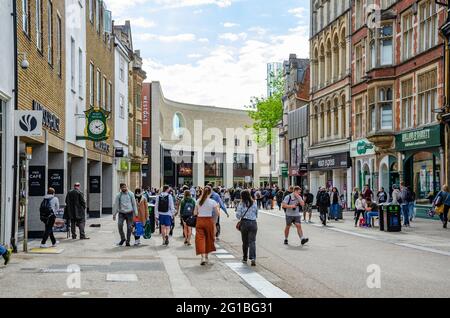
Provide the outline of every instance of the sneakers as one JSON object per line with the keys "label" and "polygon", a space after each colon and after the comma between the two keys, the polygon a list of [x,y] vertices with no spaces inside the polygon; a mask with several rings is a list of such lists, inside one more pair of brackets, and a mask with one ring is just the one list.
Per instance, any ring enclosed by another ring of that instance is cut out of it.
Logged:
{"label": "sneakers", "polygon": [[43,249],[45,249],[49,247],[45,244],[40,244],[40,248]]}
{"label": "sneakers", "polygon": [[251,260],[251,266],[254,267],[256,266],[256,261],[255,260]]}
{"label": "sneakers", "polygon": [[202,266],[206,265],[207,261],[205,257],[203,255],[201,258],[201,266]]}
{"label": "sneakers", "polygon": [[141,244],[140,238],[139,240],[136,240],[134,244],[134,246],[140,246]]}
{"label": "sneakers", "polygon": [[169,244],[169,236],[166,236],[164,241],[164,245],[168,246]]}
{"label": "sneakers", "polygon": [[127,241],[126,243],[126,247],[130,247],[131,246],[130,242]]}
{"label": "sneakers", "polygon": [[125,242],[125,240],[122,240],[115,245],[119,246],[123,246],[123,245]]}
{"label": "sneakers", "polygon": [[8,251],[4,254],[3,253],[4,263],[5,267],[9,262],[11,257],[12,251],[10,250],[6,250]]}
{"label": "sneakers", "polygon": [[285,239],[284,241],[284,245],[288,245],[288,239]]}
{"label": "sneakers", "polygon": [[59,246],[60,242],[58,241],[56,241],[55,244],[54,244],[50,247],[55,248],[56,248],[58,244]]}
{"label": "sneakers", "polygon": [[302,246],[309,242],[309,239],[308,238],[304,238],[301,240],[301,244]]}
{"label": "sneakers", "polygon": [[247,259],[245,258],[243,258],[242,261],[243,264],[247,264]]}

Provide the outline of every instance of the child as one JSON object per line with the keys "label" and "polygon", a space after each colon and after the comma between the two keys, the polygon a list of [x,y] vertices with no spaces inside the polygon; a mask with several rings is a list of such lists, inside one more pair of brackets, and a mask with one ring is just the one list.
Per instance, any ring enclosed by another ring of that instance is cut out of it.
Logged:
{"label": "child", "polygon": [[0,245],[0,256],[1,254],[4,260],[4,265],[7,265],[9,263],[11,255],[11,250],[7,250],[4,246]]}

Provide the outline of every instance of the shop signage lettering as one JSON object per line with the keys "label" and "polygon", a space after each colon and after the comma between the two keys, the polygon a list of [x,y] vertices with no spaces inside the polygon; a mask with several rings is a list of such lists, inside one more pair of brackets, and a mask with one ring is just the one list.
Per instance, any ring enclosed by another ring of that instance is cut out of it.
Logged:
{"label": "shop signage lettering", "polygon": [[349,153],[341,153],[337,154],[330,155],[310,158],[310,170],[323,170],[330,169],[349,168],[350,166]]}
{"label": "shop signage lettering", "polygon": [[42,111],[42,125],[56,132],[60,132],[60,121],[59,117],[55,114],[46,109],[46,108],[39,103],[37,101],[33,100],[32,105],[33,110],[40,111]]}
{"label": "shop signage lettering", "polygon": [[351,157],[355,157],[369,155],[374,155],[375,153],[375,146],[366,139],[362,140],[356,141],[350,144],[350,155]]}
{"label": "shop signage lettering", "polygon": [[29,196],[32,197],[39,197],[44,196],[46,192],[45,183],[45,166],[30,166],[29,169],[29,182],[28,186]]}
{"label": "shop signage lettering", "polygon": [[49,169],[48,172],[48,187],[55,189],[55,193],[58,194],[64,194],[64,170],[62,169]]}
{"label": "shop signage lettering", "polygon": [[110,149],[110,145],[108,143],[104,142],[94,142],[94,148],[103,152],[108,153],[109,153]]}
{"label": "shop signage lettering", "polygon": [[406,132],[402,134],[396,136],[396,146],[397,150],[401,151],[405,151],[414,149],[419,148],[425,148],[436,147],[441,145],[441,128],[439,124],[434,126],[425,128],[418,130]]}
{"label": "shop signage lettering", "polygon": [[91,176],[89,179],[89,189],[91,194],[97,194],[101,193],[101,177],[99,176]]}

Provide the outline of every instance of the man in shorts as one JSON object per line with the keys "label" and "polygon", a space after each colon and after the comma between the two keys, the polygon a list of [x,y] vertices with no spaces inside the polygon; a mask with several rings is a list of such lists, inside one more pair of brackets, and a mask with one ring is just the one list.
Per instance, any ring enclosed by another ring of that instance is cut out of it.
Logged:
{"label": "man in shorts", "polygon": [[304,238],[301,223],[301,217],[300,210],[305,204],[301,196],[301,188],[297,186],[294,189],[293,193],[285,197],[282,204],[282,208],[285,209],[286,217],[285,237],[284,244],[288,246],[288,239],[291,225],[293,224],[296,226],[299,237],[300,237],[302,246],[306,244],[310,240],[305,237]]}

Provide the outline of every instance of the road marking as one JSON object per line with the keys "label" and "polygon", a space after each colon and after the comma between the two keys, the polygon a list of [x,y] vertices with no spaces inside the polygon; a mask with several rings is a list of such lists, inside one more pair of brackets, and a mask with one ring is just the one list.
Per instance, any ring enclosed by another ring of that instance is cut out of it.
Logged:
{"label": "road marking", "polygon": [[89,296],[89,292],[79,292],[81,293],[73,292],[64,292],[62,295],[65,297],[72,297],[85,296]]}
{"label": "road marking", "polygon": [[165,266],[166,272],[169,277],[170,282],[172,291],[175,298],[199,298],[202,296],[197,289],[192,285],[190,281],[181,269],[179,264],[178,259],[175,255],[171,254],[169,250],[162,250],[158,252],[158,253]]}
{"label": "road marking", "polygon": [[264,277],[250,269],[249,267],[241,263],[224,263],[242,278],[246,282],[253,288],[265,297],[268,298],[292,298],[292,297],[279,288],[274,285],[265,279]]}
{"label": "road marking", "polygon": [[224,249],[217,249],[216,251],[211,254],[228,254],[229,252]]}
{"label": "road marking", "polygon": [[450,256],[450,252],[443,251],[431,248],[421,246],[405,243],[395,243],[395,245],[406,247],[419,250],[430,252],[447,256]]}
{"label": "road marking", "polygon": [[107,281],[114,282],[137,282],[138,280],[137,276],[134,274],[112,274],[108,273],[106,279]]}
{"label": "road marking", "polygon": [[233,255],[229,254],[216,254],[215,256],[219,259],[235,259],[235,257]]}

